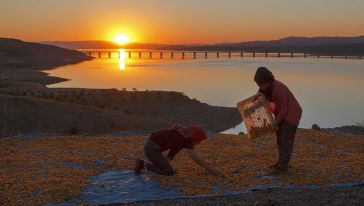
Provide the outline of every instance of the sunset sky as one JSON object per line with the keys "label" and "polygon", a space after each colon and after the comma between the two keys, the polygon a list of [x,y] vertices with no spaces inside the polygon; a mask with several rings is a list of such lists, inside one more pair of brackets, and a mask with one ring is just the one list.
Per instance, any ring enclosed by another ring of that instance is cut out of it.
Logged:
{"label": "sunset sky", "polygon": [[277,39],[289,36],[355,36],[364,35],[364,0],[358,0],[209,0],[95,0],[0,0],[0,37],[16,38],[28,41],[61,41],[96,40],[111,40],[118,34],[126,34],[132,42],[165,43],[211,43]]}

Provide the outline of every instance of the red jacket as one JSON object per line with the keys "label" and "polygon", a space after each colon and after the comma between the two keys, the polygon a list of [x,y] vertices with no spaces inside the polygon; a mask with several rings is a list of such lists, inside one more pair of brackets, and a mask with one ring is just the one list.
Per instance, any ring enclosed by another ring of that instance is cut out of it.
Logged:
{"label": "red jacket", "polygon": [[165,129],[152,133],[149,138],[156,143],[161,146],[160,152],[166,151],[166,150],[170,149],[170,150],[167,156],[171,159],[173,159],[176,154],[182,149],[185,148],[190,149],[194,149],[194,147],[191,139],[185,137],[181,134],[175,129]]}
{"label": "red jacket", "polygon": [[277,80],[274,80],[272,84],[272,98],[273,102],[270,102],[270,106],[273,113],[274,113],[277,124],[278,124],[283,120],[285,120],[293,124],[298,126],[299,123],[301,118],[302,113],[302,109],[298,102],[292,93],[288,88],[288,87],[281,82]]}

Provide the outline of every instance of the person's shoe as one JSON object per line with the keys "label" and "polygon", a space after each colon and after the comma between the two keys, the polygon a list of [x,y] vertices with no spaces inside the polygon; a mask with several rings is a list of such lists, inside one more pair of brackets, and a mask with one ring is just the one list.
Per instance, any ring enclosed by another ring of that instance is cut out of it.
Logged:
{"label": "person's shoe", "polygon": [[140,174],[141,170],[144,169],[144,161],[141,159],[135,159],[135,163],[134,170],[135,174]]}

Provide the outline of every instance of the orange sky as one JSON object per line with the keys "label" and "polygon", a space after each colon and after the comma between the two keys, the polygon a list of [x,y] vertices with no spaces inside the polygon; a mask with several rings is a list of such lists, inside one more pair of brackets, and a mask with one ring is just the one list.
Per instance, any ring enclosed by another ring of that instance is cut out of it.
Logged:
{"label": "orange sky", "polygon": [[0,13],[0,37],[18,38],[28,41],[51,41],[96,40],[110,40],[118,33],[126,33],[133,42],[168,43],[207,43],[278,39],[289,36],[353,36],[364,35],[364,0],[261,0],[257,1],[249,0],[197,0],[191,1],[169,0],[140,0],[136,1],[128,0],[109,0],[105,1],[91,0],[1,0]]}

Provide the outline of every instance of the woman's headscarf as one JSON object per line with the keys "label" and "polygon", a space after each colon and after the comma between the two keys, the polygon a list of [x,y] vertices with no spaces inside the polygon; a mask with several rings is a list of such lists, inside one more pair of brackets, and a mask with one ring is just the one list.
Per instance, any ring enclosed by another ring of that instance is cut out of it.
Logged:
{"label": "woman's headscarf", "polygon": [[207,137],[207,135],[204,129],[201,127],[197,125],[191,125],[186,128],[186,132],[187,134],[193,141],[200,142],[206,139]]}
{"label": "woman's headscarf", "polygon": [[254,81],[258,83],[269,83],[274,81],[275,79],[275,78],[271,71],[270,71],[265,67],[259,67],[256,71],[254,78]]}

